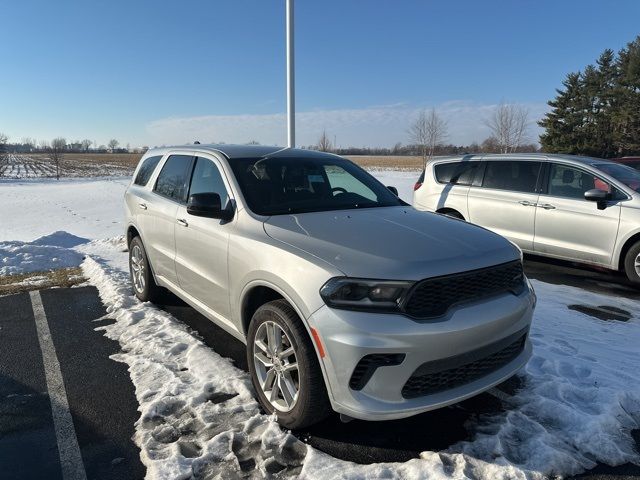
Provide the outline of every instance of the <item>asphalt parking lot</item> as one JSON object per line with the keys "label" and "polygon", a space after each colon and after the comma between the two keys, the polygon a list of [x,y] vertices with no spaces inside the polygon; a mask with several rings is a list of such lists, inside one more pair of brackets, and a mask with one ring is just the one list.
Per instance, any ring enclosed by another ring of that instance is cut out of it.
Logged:
{"label": "asphalt parking lot", "polygon": [[[125,365],[108,358],[119,351],[119,346],[94,328],[110,323],[94,286],[69,289],[56,289],[0,297],[0,457],[0,477],[10,479],[46,478],[51,479],[124,479],[144,477],[145,470],[139,459],[140,453],[133,440],[134,425],[139,416],[133,388]],[[404,420],[384,422],[384,429],[378,423],[353,421],[344,425],[335,415],[322,423],[295,434],[310,445],[339,458],[359,463],[403,461],[418,457],[423,450],[439,450],[470,437],[469,422],[483,415],[509,408],[510,395],[524,380],[516,377],[498,388],[457,405]],[[551,283],[568,284],[591,290],[640,300],[640,292],[629,287],[621,275],[530,257],[525,264],[529,277]],[[232,359],[237,366],[246,370],[245,347],[171,294],[166,294],[161,307],[195,330],[208,345],[221,355]],[[601,479],[640,479],[640,466],[626,465],[614,468],[600,465],[580,478]],[[590,312],[595,316],[608,314],[606,310]],[[636,435],[636,442],[640,449],[640,435]]]}

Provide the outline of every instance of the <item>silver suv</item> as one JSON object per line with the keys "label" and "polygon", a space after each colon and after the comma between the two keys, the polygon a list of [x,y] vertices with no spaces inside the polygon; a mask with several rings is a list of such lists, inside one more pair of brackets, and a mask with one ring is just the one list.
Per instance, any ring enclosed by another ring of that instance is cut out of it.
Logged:
{"label": "silver suv", "polygon": [[601,159],[564,155],[521,154],[517,155],[469,155],[438,159],[429,163],[414,189],[414,207],[420,210],[442,213],[480,225],[504,236],[516,244],[525,252],[595,265],[625,272],[630,281],[640,287],[640,172],[627,166]]}
{"label": "silver suv", "polygon": [[131,277],[135,293],[141,301],[156,300],[161,286],[167,288],[246,345],[250,373],[260,404],[286,427],[299,428],[323,419],[332,409],[348,418],[381,420],[405,417],[463,400],[506,380],[524,365],[532,352],[528,334],[536,297],[523,273],[520,250],[503,238],[482,228],[442,216],[415,211],[360,167],[338,156],[310,151],[257,146],[194,146],[150,150],[141,160],[125,198]]}

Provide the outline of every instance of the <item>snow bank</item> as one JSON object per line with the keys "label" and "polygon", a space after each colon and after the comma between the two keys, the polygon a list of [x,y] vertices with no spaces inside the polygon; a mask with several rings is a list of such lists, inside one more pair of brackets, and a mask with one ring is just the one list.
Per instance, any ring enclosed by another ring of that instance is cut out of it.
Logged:
{"label": "snow bank", "polygon": [[147,469],[147,478],[157,479],[196,478],[212,478],[216,475],[247,474],[281,471],[280,475],[297,475],[307,450],[306,445],[280,429],[273,419],[260,413],[248,375],[214,352],[184,325],[168,314],[148,304],[142,304],[131,295],[128,274],[87,258],[83,264],[84,273],[99,290],[103,302],[107,305],[108,317],[117,320],[114,324],[99,328],[110,338],[120,342],[123,352],[112,357],[128,364],[141,414],[136,424],[135,440],[142,450],[141,458]]}
{"label": "snow bank", "polygon": [[52,270],[60,268],[73,267],[79,266],[83,258],[81,254],[75,251],[60,247],[48,245],[41,245],[16,241],[11,241],[7,242],[0,242],[0,276]]}

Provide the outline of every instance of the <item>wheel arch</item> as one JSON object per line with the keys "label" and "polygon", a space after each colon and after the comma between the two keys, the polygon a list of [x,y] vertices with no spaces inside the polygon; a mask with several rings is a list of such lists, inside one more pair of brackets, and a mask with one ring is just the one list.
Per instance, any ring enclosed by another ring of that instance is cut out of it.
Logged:
{"label": "wheel arch", "polygon": [[636,242],[640,241],[640,231],[630,236],[625,242],[622,247],[619,255],[617,261],[617,268],[620,272],[620,270],[624,270],[624,264],[625,258],[627,253]]}
{"label": "wheel arch", "polygon": [[133,239],[137,236],[138,236],[142,239],[138,229],[132,224],[131,224],[127,227],[126,234],[126,243],[127,247],[128,247]]}
{"label": "wheel arch", "polygon": [[436,213],[445,214],[443,215],[453,214],[459,216],[460,219],[465,220],[465,219],[461,212],[453,208],[448,207],[444,207],[439,209],[438,210],[437,208]]}

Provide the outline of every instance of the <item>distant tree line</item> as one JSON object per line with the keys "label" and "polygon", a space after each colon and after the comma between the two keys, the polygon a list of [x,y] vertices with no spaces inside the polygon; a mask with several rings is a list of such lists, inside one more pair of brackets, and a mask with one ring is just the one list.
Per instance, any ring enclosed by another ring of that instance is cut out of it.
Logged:
{"label": "distant tree line", "polygon": [[538,124],[545,129],[539,140],[544,151],[555,153],[579,154],[606,158],[640,154],[640,36],[616,54],[608,48],[600,56],[595,65],[588,65],[584,70],[568,74],[554,99],[547,103],[552,108]]}
{"label": "distant tree line", "polygon": [[10,142],[7,135],[0,132],[0,154],[5,153],[56,153],[58,152],[67,153],[143,153],[149,148],[148,146],[131,148],[129,144],[125,147],[120,147],[118,139],[111,139],[107,145],[99,145],[89,139],[70,141],[63,137],[58,137],[50,141],[46,140],[37,140],[33,138],[25,137],[18,141]]}

